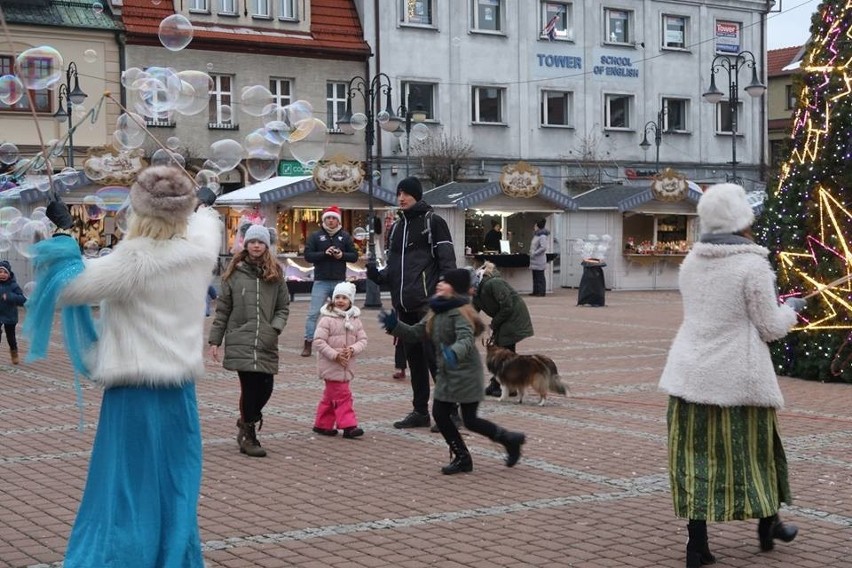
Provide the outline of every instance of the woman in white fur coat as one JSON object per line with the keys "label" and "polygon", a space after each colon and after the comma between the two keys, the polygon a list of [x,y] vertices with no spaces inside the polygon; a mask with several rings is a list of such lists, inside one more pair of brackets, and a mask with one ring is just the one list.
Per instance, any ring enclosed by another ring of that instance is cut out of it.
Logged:
{"label": "woman in white fur coat", "polygon": [[92,379],[105,388],[84,492],[66,551],[64,568],[203,568],[197,513],[202,467],[201,436],[194,382],[204,375],[203,361],[205,296],[221,241],[222,223],[214,210],[202,208],[193,213],[197,203],[194,184],[179,169],[161,166],[145,169],[130,190],[131,213],[126,237],[110,255],[84,260],[84,269],[66,285],[59,299],[64,305],[86,305],[100,303],[99,337],[87,361]]}
{"label": "woman in white fur coat", "polygon": [[781,523],[777,515],[781,502],[791,503],[786,460],[778,429],[776,410],[784,405],[767,343],[785,336],[797,321],[796,311],[805,304],[799,297],[780,305],[776,299],[775,276],[767,259],[769,251],[753,242],[750,227],[755,218],[742,187],[732,184],[717,184],[706,190],[697,207],[702,235],[680,267],[679,284],[683,305],[683,321],[670,350],[659,387],[670,395],[668,411],[669,471],[676,516],[689,519],[686,567],[695,568],[715,562],[708,545],[706,523],[759,518],[759,545],[764,552],[773,548],[773,540],[791,541],[798,531],[793,525]]}

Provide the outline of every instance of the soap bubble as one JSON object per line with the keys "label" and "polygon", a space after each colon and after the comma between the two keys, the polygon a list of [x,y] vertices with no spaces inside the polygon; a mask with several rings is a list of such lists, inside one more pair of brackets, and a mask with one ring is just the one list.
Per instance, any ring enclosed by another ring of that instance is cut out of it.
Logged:
{"label": "soap bubble", "polygon": [[83,171],[88,178],[93,181],[97,181],[105,178],[106,176],[105,167],[101,158],[95,157],[90,157],[83,163]]}
{"label": "soap bubble", "polygon": [[104,201],[100,196],[95,194],[96,195],[86,195],[83,199],[82,205],[89,221],[96,221],[102,219],[105,213],[105,205]]}
{"label": "soap bubble", "polygon": [[24,87],[20,80],[14,75],[3,75],[0,79],[0,101],[9,106],[13,106],[19,102],[24,95],[25,91]]}
{"label": "soap bubble", "polygon": [[22,213],[18,208],[11,206],[7,206],[0,208],[0,226],[5,226],[11,223],[17,219],[22,217]]}
{"label": "soap bubble", "polygon": [[15,163],[19,157],[19,151],[16,145],[10,142],[6,142],[0,145],[0,163],[7,165]]}
{"label": "soap bubble", "polygon": [[249,115],[259,117],[269,112],[268,106],[273,104],[273,97],[271,92],[265,87],[261,85],[245,86],[241,91],[240,98],[241,107],[242,111]]}
{"label": "soap bubble", "polygon": [[183,49],[192,41],[194,32],[191,22],[184,16],[180,14],[173,14],[163,19],[159,26],[158,34],[161,44],[170,51],[179,51]]}
{"label": "soap bubble", "polygon": [[94,240],[90,240],[83,244],[83,253],[84,257],[89,258],[95,258],[99,256],[100,246],[98,242]]}
{"label": "soap bubble", "polygon": [[207,109],[209,104],[210,96],[210,92],[214,86],[213,79],[206,73],[199,71],[189,70],[176,73],[181,82],[178,96],[175,105],[175,109],[181,114],[185,116],[189,116],[197,114]]}
{"label": "soap bubble", "polygon": [[232,107],[228,105],[222,105],[220,108],[220,116],[222,123],[226,124],[232,122]]}
{"label": "soap bubble", "polygon": [[12,241],[18,253],[27,258],[32,258],[33,254],[32,245],[48,238],[49,234],[46,226],[41,221],[27,221],[23,226],[18,233],[13,236]]}
{"label": "soap bubble", "polygon": [[102,199],[103,207],[106,211],[117,212],[128,198],[129,194],[129,190],[127,187],[119,186],[106,186],[97,190],[96,195]]}
{"label": "soap bubble", "polygon": [[167,139],[165,144],[167,148],[171,150],[177,150],[180,146],[180,140],[177,136],[172,136]]}
{"label": "soap bubble", "polygon": [[122,233],[126,233],[128,229],[128,224],[129,216],[133,213],[131,208],[129,196],[115,214],[115,220],[116,226]]}
{"label": "soap bubble", "polygon": [[145,73],[143,70],[137,67],[131,67],[122,72],[121,77],[121,84],[126,88],[132,88],[133,83],[138,79],[142,77]]}
{"label": "soap bubble", "polygon": [[324,156],[328,140],[327,127],[321,120],[313,118],[303,120],[296,124],[296,129],[291,133],[289,141],[289,148],[292,156],[302,164],[309,167],[313,167]]}
{"label": "soap bubble", "polygon": [[206,65],[206,67],[208,71],[212,71],[215,67],[213,63],[212,62],[208,62]]}
{"label": "soap bubble", "polygon": [[414,125],[411,129],[411,135],[415,140],[420,141],[424,141],[429,137],[430,133],[428,126],[421,123],[419,123]]}
{"label": "soap bubble", "polygon": [[303,100],[298,100],[285,106],[286,120],[291,126],[296,124],[302,120],[313,117],[313,108],[310,102]]}
{"label": "soap bubble", "polygon": [[15,66],[16,74],[27,89],[38,90],[50,88],[61,80],[64,68],[62,55],[51,46],[41,46],[25,50],[17,56]]}
{"label": "soap bubble", "polygon": [[122,113],[117,120],[116,127],[113,137],[120,147],[120,149],[131,149],[140,147],[144,143],[146,136],[145,124],[143,117],[135,113]]}
{"label": "soap bubble", "polygon": [[88,49],[84,51],[83,56],[84,60],[89,63],[95,63],[98,58],[98,54],[96,50],[92,49]]}
{"label": "soap bubble", "polygon": [[242,159],[244,154],[244,150],[241,144],[232,139],[222,139],[211,144],[208,154],[208,162],[215,165],[215,171],[221,173],[232,170],[239,164]]}
{"label": "soap bubble", "polygon": [[26,283],[22,287],[25,297],[31,297],[35,291],[36,285],[35,281],[30,281]]}
{"label": "soap bubble", "polygon": [[350,126],[356,130],[361,130],[365,129],[368,123],[368,117],[363,113],[358,113],[352,114]]}
{"label": "soap bubble", "polygon": [[102,3],[97,1],[96,1],[91,4],[92,11],[96,14],[99,15],[103,13],[104,7]]}
{"label": "soap bubble", "polygon": [[154,152],[150,160],[150,166],[178,166],[182,168],[185,167],[185,160],[182,155],[176,152],[172,152],[161,148]]}
{"label": "soap bubble", "polygon": [[214,171],[206,169],[203,169],[198,171],[195,177],[196,184],[200,187],[206,187],[218,195],[221,189],[221,187],[218,174]]}
{"label": "soap bubble", "polygon": [[250,176],[257,181],[265,180],[272,176],[276,171],[278,163],[278,153],[273,154],[260,150],[256,150],[248,155],[246,162],[246,168]]}

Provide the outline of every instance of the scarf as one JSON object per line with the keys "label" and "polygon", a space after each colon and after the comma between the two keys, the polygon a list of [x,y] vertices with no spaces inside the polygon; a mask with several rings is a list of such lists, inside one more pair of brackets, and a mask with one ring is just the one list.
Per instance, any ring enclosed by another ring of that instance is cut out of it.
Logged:
{"label": "scarf", "polygon": [[733,233],[720,233],[718,234],[704,234],[700,236],[700,242],[708,244],[721,245],[734,245],[747,244],[751,245],[755,244],[754,241],[743,236]]}
{"label": "scarf", "polygon": [[436,313],[442,313],[469,303],[469,298],[465,296],[460,296],[456,295],[451,297],[433,296],[429,301],[429,306],[432,311]]}
{"label": "scarf", "polygon": [[324,220],[322,223],[322,228],[325,230],[329,237],[333,237],[335,234],[341,230],[342,225],[340,224],[335,228],[333,229],[328,226]]}

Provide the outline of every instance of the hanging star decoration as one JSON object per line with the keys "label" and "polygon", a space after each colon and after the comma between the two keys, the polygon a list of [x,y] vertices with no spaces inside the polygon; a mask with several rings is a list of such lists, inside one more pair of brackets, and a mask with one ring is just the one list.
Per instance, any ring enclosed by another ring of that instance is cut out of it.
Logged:
{"label": "hanging star decoration", "polygon": [[[852,223],[852,214],[827,190],[820,186],[817,191],[820,225],[819,237],[810,235],[806,237],[808,252],[783,251],[778,254],[781,268],[792,273],[792,280],[801,282],[803,289],[782,295],[782,299],[789,296],[800,296],[806,298],[818,296],[825,309],[823,313],[811,318],[801,314],[796,330],[852,330],[852,318],[848,321],[841,321],[838,315],[852,315],[852,304],[849,299],[852,292],[852,251],[844,233],[841,220]],[[838,264],[844,267],[845,274],[829,282],[823,281],[813,268],[823,266],[828,263]],[[831,242],[839,243],[832,247]]]}

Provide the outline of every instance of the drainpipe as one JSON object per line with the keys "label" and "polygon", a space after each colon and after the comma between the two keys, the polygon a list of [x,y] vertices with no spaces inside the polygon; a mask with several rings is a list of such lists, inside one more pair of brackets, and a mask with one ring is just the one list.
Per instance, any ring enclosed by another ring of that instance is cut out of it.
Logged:
{"label": "drainpipe", "polygon": [[121,105],[125,108],[127,107],[126,93],[126,89],[121,80],[121,75],[126,69],[126,37],[124,33],[120,31],[116,31],[115,36],[118,48],[119,64],[119,92]]}
{"label": "drainpipe", "polygon": [[[373,14],[374,18],[375,52],[375,72],[374,77],[378,75],[381,71],[381,52],[380,27],[379,0],[374,0]],[[381,129],[376,129],[376,155],[380,172],[381,170],[382,142],[383,137]],[[369,59],[367,62],[367,72],[366,77],[370,80],[369,65]],[[376,98],[377,101],[381,101],[381,97],[379,94]],[[368,172],[368,175],[372,175],[372,172]],[[380,177],[379,186],[382,181]],[[381,108],[381,102],[378,107]]]}
{"label": "drainpipe", "polygon": [[[767,132],[768,125],[767,121],[768,87],[767,90],[762,96],[762,101],[760,113],[761,124],[760,147],[759,181],[766,181],[766,172],[767,166],[766,162]],[[771,7],[775,4],[774,0],[767,0],[763,11],[760,16],[761,21],[760,30],[760,50],[762,61],[762,66],[761,78],[764,84],[768,86],[768,71],[766,67],[767,62],[766,53],[766,30],[767,24],[766,19]]]}

